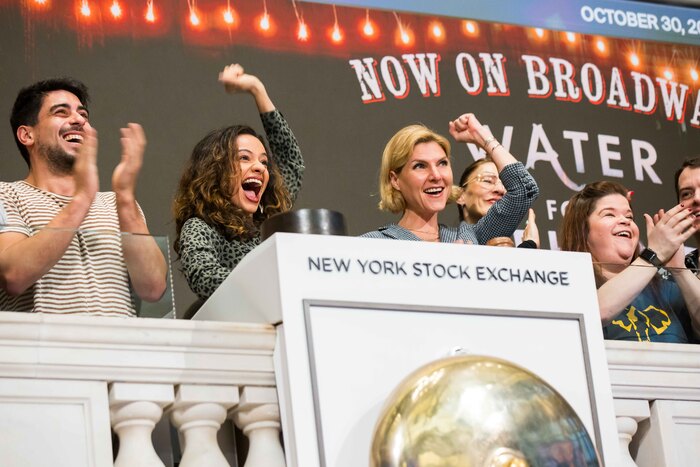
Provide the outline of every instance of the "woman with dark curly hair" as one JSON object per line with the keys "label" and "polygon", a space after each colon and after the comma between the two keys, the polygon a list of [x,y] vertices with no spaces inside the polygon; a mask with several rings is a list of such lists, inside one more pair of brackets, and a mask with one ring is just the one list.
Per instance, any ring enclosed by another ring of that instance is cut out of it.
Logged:
{"label": "woman with dark curly hair", "polygon": [[246,92],[254,97],[272,151],[267,149],[264,139],[248,126],[236,125],[212,131],[195,146],[180,181],[173,205],[176,227],[175,251],[179,254],[183,272],[191,289],[202,300],[207,299],[219,286],[243,257],[260,243],[259,227],[264,220],[273,215],[290,209],[300,189],[304,166],[302,156],[296,140],[284,118],[271,101],[262,82],[256,76],[245,74],[241,65],[235,64],[226,67],[218,77],[228,93]]}
{"label": "woman with dark curly hair", "polygon": [[[605,181],[588,184],[570,199],[562,222],[559,243],[563,251],[589,252],[592,256],[598,289],[598,300],[605,339],[685,343],[700,331],[700,282],[684,264],[683,242],[695,232],[694,217],[686,206],[679,204],[666,212],[662,210],[652,217],[644,213],[647,231],[647,248],[639,252],[639,229],[634,220],[629,198],[631,193],[620,183]],[[665,280],[656,272],[661,266],[669,270],[673,280]]]}

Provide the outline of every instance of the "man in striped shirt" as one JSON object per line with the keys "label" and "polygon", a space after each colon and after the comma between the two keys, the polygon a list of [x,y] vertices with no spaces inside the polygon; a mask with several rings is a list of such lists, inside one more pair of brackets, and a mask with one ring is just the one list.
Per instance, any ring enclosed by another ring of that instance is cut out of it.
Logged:
{"label": "man in striped shirt", "polygon": [[136,180],[142,164],[146,136],[139,125],[131,124],[121,130],[122,157],[112,176],[112,192],[98,192],[97,133],[90,125],[87,106],[89,98],[85,85],[73,79],[51,79],[34,84],[21,90],[14,104],[10,121],[18,147],[30,170],[24,180],[10,183],[0,182],[0,200],[7,214],[7,225],[0,230],[0,310],[121,316],[134,316],[134,295],[148,301],[159,300],[166,288],[167,266],[162,253],[148,231],[144,217],[135,199]]}

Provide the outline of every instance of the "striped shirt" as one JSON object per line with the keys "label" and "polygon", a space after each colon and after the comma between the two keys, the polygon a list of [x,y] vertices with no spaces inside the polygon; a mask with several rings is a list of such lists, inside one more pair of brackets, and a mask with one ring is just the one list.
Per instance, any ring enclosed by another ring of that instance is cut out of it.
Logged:
{"label": "striped shirt", "polygon": [[[116,195],[112,192],[98,192],[84,220],[61,259],[40,279],[19,296],[10,296],[0,289],[0,310],[68,314],[87,314],[101,316],[135,316],[135,309],[129,284],[129,278],[122,252],[121,236],[116,206]],[[44,191],[23,181],[9,183],[0,182],[0,201],[4,206],[7,217],[7,224],[0,233],[14,232],[29,236],[37,235],[73,198]]]}

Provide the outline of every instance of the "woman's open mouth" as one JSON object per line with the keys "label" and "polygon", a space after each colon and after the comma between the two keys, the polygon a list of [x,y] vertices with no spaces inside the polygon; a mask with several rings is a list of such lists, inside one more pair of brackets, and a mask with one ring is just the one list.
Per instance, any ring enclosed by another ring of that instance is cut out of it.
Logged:
{"label": "woman's open mouth", "polygon": [[248,178],[243,181],[241,185],[245,195],[247,199],[253,202],[259,202],[260,198],[260,194],[262,189],[263,183],[262,181],[256,178]]}

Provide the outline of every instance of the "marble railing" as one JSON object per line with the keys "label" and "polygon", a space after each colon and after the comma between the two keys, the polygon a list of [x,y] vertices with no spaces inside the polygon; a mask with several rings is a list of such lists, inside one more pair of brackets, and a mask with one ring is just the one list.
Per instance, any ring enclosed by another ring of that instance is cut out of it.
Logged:
{"label": "marble railing", "polygon": [[[284,457],[279,439],[280,419],[276,395],[272,356],[276,332],[273,326],[160,319],[127,319],[0,312],[0,450],[3,454],[2,465],[22,467],[45,466],[110,466],[113,462],[111,427],[119,439],[114,465],[122,467],[159,467],[164,465],[154,448],[151,434],[157,422],[166,416],[177,429],[182,450],[181,467],[224,467],[229,465],[217,442],[217,432],[226,418],[231,418],[248,438],[249,448],[245,467],[284,466]],[[232,440],[234,432],[224,433]]]}
{"label": "marble railing", "polygon": [[615,406],[618,431],[622,452],[626,457],[624,466],[653,467],[669,467],[699,465],[700,449],[698,441],[700,437],[700,345],[688,345],[606,341],[607,358]]}
{"label": "marble railing", "polygon": [[[276,395],[272,353],[275,343],[275,328],[265,325],[159,319],[127,319],[0,312],[0,450],[3,454],[2,466],[80,466],[159,467],[164,465],[151,439],[155,424],[168,419],[179,435],[182,467],[223,467],[231,465],[220,449],[222,435],[233,443],[233,430],[216,434],[224,421],[230,418],[248,438],[249,446],[245,467],[279,467],[286,465],[279,436],[280,416]],[[627,467],[694,465],[700,456],[697,440],[700,436],[700,346],[606,342],[608,359],[620,439]],[[118,448],[113,448],[112,430],[119,439]]]}

